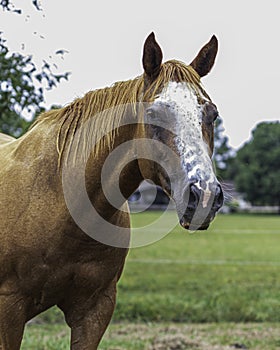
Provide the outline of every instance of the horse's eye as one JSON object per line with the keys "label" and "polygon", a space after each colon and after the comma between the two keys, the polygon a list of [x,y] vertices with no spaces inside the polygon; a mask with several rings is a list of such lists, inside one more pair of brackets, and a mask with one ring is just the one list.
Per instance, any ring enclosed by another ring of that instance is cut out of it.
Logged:
{"label": "horse's eye", "polygon": [[216,107],[217,106],[211,105],[213,104],[209,104],[205,106],[204,113],[204,118],[203,118],[206,123],[210,124],[214,123],[217,118],[219,115],[219,113]]}
{"label": "horse's eye", "polygon": [[151,119],[157,120],[162,118],[162,113],[163,115],[162,111],[159,110],[154,108],[150,108],[146,110],[146,116],[150,118]]}
{"label": "horse's eye", "polygon": [[156,113],[154,112],[156,111],[151,108],[149,108],[148,110],[147,108],[146,115],[149,117],[154,118]]}
{"label": "horse's eye", "polygon": [[219,112],[216,110],[213,114],[213,123],[219,116]]}

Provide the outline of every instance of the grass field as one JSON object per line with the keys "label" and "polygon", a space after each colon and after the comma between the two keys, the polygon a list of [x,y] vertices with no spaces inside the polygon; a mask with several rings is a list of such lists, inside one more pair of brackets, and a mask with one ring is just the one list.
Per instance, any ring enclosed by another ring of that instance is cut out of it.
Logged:
{"label": "grass field", "polygon": [[[190,234],[178,227],[158,242],[149,246],[132,249],[129,254],[125,269],[118,288],[118,301],[112,324],[105,337],[100,349],[151,349],[156,350],[179,349],[233,349],[234,345],[252,349],[280,349],[280,216],[219,215],[208,231]],[[22,349],[35,350],[51,349],[60,350],[68,348],[68,329],[59,323],[62,318],[59,312],[54,309],[36,319],[43,323],[50,322],[54,324],[28,325]],[[144,222],[151,222],[160,215],[154,211],[143,214],[133,215],[133,226],[140,226]],[[172,347],[174,342],[180,345]]]}

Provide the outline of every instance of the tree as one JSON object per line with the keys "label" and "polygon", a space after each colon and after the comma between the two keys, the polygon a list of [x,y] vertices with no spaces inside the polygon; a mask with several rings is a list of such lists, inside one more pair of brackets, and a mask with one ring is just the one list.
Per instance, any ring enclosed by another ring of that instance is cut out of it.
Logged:
{"label": "tree", "polygon": [[34,106],[33,110],[34,114],[40,110],[40,105],[43,100],[43,90],[41,87],[36,89],[33,83],[32,75],[36,70],[32,62],[31,57],[22,55],[18,53],[14,53],[10,54],[8,49],[5,44],[5,40],[0,37],[0,93],[0,131],[13,136],[19,136],[27,130],[29,124],[25,119],[20,117],[26,112],[31,112],[31,107]]}
{"label": "tree", "polygon": [[[44,94],[45,90],[51,89],[59,83],[61,79],[68,79],[69,73],[57,74],[53,73],[51,64],[43,59],[42,67],[38,68],[34,63],[31,55],[24,55],[20,53],[11,53],[4,40],[0,32],[0,131],[8,134],[17,137],[24,133],[28,128],[35,115],[44,110],[43,101],[44,103]],[[14,12],[20,14],[21,10],[14,7],[10,0],[2,0],[0,4],[3,10]],[[41,10],[37,1],[33,0],[32,3],[37,10]],[[24,118],[29,115],[29,122]],[[56,51],[61,53],[63,50]]]}
{"label": "tree", "polygon": [[40,71],[34,64],[31,56],[25,56],[19,53],[11,53],[5,44],[5,40],[0,37],[0,131],[17,137],[26,131],[30,123],[25,120],[23,116],[32,114],[33,119],[35,115],[43,110],[42,102],[44,101],[44,91],[43,84],[48,89],[54,88],[62,78],[68,79],[68,73],[56,75],[52,73],[50,65],[44,61]]}
{"label": "tree", "polygon": [[224,128],[222,119],[218,118],[215,123],[214,144],[214,154],[213,158],[217,174],[217,176],[223,179],[228,179],[230,176],[230,168],[235,155],[234,150],[229,146],[228,141],[229,143],[228,137],[224,133]]}
{"label": "tree", "polygon": [[237,170],[235,179],[236,185],[238,190],[245,193],[247,199],[254,205],[278,205],[280,209],[280,125],[279,120],[275,122],[263,122],[257,125],[255,129],[253,130],[251,139],[237,152],[235,164]]}

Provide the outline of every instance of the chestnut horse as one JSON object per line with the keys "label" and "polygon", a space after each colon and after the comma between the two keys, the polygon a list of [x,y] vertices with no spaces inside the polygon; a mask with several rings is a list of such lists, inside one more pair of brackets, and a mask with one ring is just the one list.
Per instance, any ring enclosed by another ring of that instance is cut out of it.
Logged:
{"label": "chestnut horse", "polygon": [[[181,226],[186,229],[207,229],[223,201],[222,189],[214,174],[211,159],[213,148],[213,124],[218,114],[217,109],[201,85],[200,78],[206,75],[214,64],[218,44],[215,36],[203,47],[190,65],[174,60],[162,63],[162,52],[152,32],[145,41],[143,56],[144,74],[132,80],[116,83],[111,87],[90,92],[65,107],[42,114],[27,133],[17,140],[0,134],[0,240],[0,350],[18,350],[21,344],[25,323],[40,313],[56,304],[63,312],[67,323],[71,329],[71,350],[96,349],[111,319],[115,305],[117,282],[121,275],[130,243],[129,227],[130,221],[127,200],[144,179],[150,179],[159,186],[174,200]],[[113,194],[114,204],[106,198],[106,193]],[[77,183],[80,175],[83,185]],[[102,171],[107,161],[107,171]],[[88,203],[94,208],[94,212],[89,208]],[[83,195],[86,188],[87,198]],[[115,158],[109,158],[114,152]]]}

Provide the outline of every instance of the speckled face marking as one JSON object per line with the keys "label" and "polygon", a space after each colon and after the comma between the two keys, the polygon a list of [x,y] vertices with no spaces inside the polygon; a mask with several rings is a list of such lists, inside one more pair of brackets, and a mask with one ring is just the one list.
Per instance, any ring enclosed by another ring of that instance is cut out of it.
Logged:
{"label": "speckled face marking", "polygon": [[174,140],[178,153],[181,159],[181,163],[189,182],[197,184],[195,185],[202,190],[204,194],[202,201],[202,206],[206,208],[211,194],[211,185],[215,184],[217,180],[214,174],[211,160],[208,154],[207,146],[203,140],[202,129],[202,121],[203,107],[198,102],[197,96],[194,90],[186,83],[182,83],[170,82],[166,88],[162,92],[154,102],[157,103],[166,104],[167,108],[171,109],[176,118],[176,136]]}

